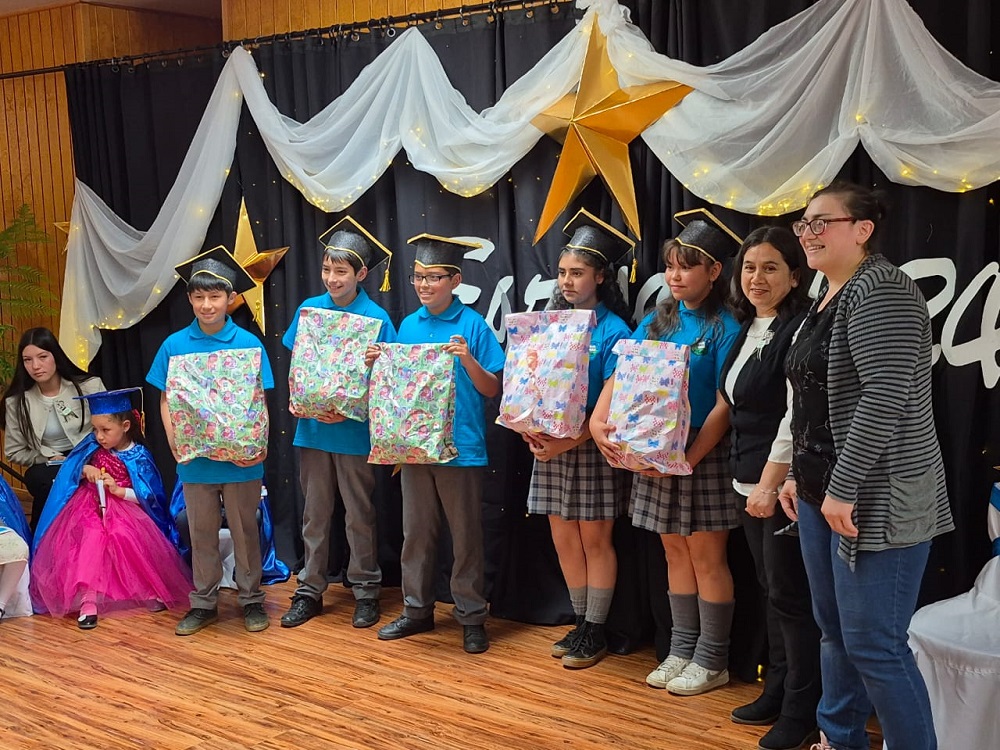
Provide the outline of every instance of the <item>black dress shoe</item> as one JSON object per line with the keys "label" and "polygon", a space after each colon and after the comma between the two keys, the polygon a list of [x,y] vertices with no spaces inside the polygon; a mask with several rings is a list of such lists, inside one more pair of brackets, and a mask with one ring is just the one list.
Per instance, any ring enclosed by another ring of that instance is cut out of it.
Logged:
{"label": "black dress shoe", "polygon": [[421,633],[428,632],[434,629],[435,625],[433,616],[425,618],[410,618],[404,615],[379,629],[377,636],[379,640],[394,640],[404,638]]}
{"label": "black dress shoe", "polygon": [[322,609],[322,602],[306,595],[297,594],[292,597],[292,603],[288,611],[281,617],[280,622],[281,627],[289,628],[299,626],[321,613]]}
{"label": "black dress shoe", "polygon": [[90,615],[80,615],[78,618],[78,627],[83,630],[87,630],[96,628],[98,623],[98,618],[96,614]]}
{"label": "black dress shoe", "polygon": [[466,625],[463,629],[463,647],[466,653],[475,654],[482,653],[488,650],[490,645],[488,636],[484,625]]}
{"label": "black dress shoe", "polygon": [[809,746],[818,739],[818,731],[814,719],[803,720],[781,715],[770,730],[760,739],[758,746],[763,750],[798,750]]}
{"label": "black dress shoe", "polygon": [[352,622],[353,627],[358,628],[364,628],[371,627],[379,621],[380,617],[380,603],[378,599],[367,598],[357,600],[355,606]]}
{"label": "black dress shoe", "polygon": [[782,701],[765,693],[752,702],[731,710],[731,720],[738,724],[758,726],[772,724],[779,718]]}

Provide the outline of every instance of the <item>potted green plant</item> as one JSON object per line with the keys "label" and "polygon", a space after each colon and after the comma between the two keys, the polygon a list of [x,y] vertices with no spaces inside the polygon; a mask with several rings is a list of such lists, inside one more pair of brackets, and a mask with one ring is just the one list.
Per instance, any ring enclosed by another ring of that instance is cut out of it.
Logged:
{"label": "potted green plant", "polygon": [[16,343],[19,327],[10,323],[56,315],[58,311],[54,304],[56,297],[44,284],[45,279],[42,270],[36,266],[19,264],[15,252],[17,246],[24,243],[47,243],[53,241],[37,224],[30,206],[23,204],[7,227],[0,231],[0,298],[3,308],[3,318],[0,322],[0,384],[8,383],[13,374],[16,354]]}

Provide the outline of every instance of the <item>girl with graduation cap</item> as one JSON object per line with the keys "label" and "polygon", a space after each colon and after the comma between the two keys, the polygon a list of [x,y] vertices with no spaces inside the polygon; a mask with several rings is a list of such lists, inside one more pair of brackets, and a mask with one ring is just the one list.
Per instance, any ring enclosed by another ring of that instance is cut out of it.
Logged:
{"label": "girl with graduation cap", "polygon": [[[737,252],[742,240],[706,209],[698,209],[674,215],[684,230],[664,244],[665,281],[672,295],[641,321],[631,338],[665,341],[690,347],[689,386],[691,433],[686,457],[693,470],[690,476],[663,475],[650,469],[634,477],[630,505],[633,525],[659,534],[666,554],[672,628],[669,656],[645,678],[648,685],[681,695],[696,695],[728,683],[729,640],[734,606],[733,580],[727,563],[726,549],[729,530],[740,526],[740,512],[733,499],[729,466],[729,407],[718,391],[723,364],[741,329],[728,308],[728,293],[720,278],[724,260]],[[595,441],[604,455],[614,458],[618,449],[609,439],[608,417],[613,380],[609,380],[596,405],[590,426]]]}
{"label": "girl with graduation cap", "polygon": [[[612,539],[613,520],[626,512],[628,473],[611,468],[590,438],[590,429],[585,429],[579,438],[558,438],[524,434],[535,459],[528,496],[528,512],[548,515],[552,536],[575,615],[575,626],[550,648],[553,657],[560,658],[565,668],[578,669],[594,666],[608,652],[604,628],[612,600],[617,572],[617,559]],[[634,242],[582,208],[563,230],[570,238],[559,255],[557,283],[549,308],[594,310],[597,323],[591,337],[587,409],[592,410],[607,378],[613,374],[618,357],[611,352],[617,341],[630,335],[629,312],[615,275],[615,264],[634,250]]]}
{"label": "girl with graduation cap", "polygon": [[31,564],[31,594],[36,610],[59,616],[78,610],[80,629],[96,628],[98,611],[144,606],[154,609],[184,603],[191,588],[190,572],[170,541],[172,524],[160,475],[142,438],[140,413],[132,407],[130,396],[137,388],[88,394],[94,431],[70,453],[59,472],[35,534]]}

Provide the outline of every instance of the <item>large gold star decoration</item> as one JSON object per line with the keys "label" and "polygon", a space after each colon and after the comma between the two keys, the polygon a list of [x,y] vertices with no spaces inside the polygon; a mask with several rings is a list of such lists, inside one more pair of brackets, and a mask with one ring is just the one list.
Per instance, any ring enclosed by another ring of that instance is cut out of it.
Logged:
{"label": "large gold star decoration", "polygon": [[673,81],[665,81],[622,89],[607,52],[607,43],[595,17],[589,31],[590,39],[577,92],[568,95],[532,120],[534,125],[564,144],[534,239],[536,244],[559,216],[593,178],[599,175],[617,203],[628,227],[636,237],[640,238],[638,214],[628,144],[684,97],[693,88]]}
{"label": "large gold star decoration", "polygon": [[241,203],[233,256],[255,281],[255,288],[246,292],[229,307],[230,314],[245,302],[250,306],[254,319],[262,333],[266,333],[264,310],[264,283],[270,274],[289,249],[288,247],[260,252],[258,253],[244,199]]}

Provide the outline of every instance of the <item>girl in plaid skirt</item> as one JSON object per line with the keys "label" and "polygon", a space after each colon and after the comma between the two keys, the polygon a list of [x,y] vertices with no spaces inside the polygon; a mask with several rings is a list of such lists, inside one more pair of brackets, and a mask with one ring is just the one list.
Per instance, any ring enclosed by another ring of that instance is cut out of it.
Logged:
{"label": "girl in plaid skirt", "polygon": [[[667,341],[690,346],[689,392],[692,429],[686,457],[693,469],[691,476],[671,476],[648,470],[635,477],[631,497],[632,524],[659,534],[667,557],[670,608],[673,622],[669,656],[645,679],[649,685],[683,695],[696,695],[727,683],[729,640],[734,604],[733,582],[725,554],[729,530],[740,525],[740,515],[732,496],[728,460],[729,408],[718,392],[720,371],[740,328],[728,309],[726,287],[720,280],[723,259],[733,254],[741,244],[739,238],[707,211],[700,210],[674,215],[685,230],[664,244],[665,279],[672,295],[641,321],[632,338]],[[607,423],[613,380],[609,380],[594,410],[590,425],[596,445],[611,460],[619,450],[609,439],[611,428]]]}
{"label": "girl in plaid skirt", "polygon": [[[548,515],[554,543],[576,617],[574,629],[552,646],[551,656],[562,659],[563,667],[576,669],[594,666],[607,652],[604,628],[612,598],[617,571],[617,560],[612,541],[613,520],[625,511],[624,473],[611,468],[595,446],[586,425],[580,437],[559,439],[541,435],[524,435],[535,458],[528,499],[528,512]],[[587,409],[591,411],[606,380],[613,372],[617,358],[611,351],[617,341],[629,335],[628,310],[615,278],[614,262],[634,248],[633,242],[583,209],[565,228],[572,236],[559,257],[557,285],[549,308],[595,310],[597,322],[591,338]]]}

